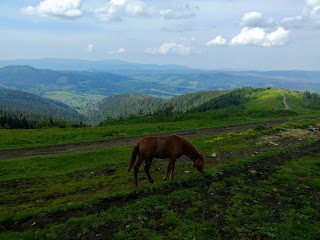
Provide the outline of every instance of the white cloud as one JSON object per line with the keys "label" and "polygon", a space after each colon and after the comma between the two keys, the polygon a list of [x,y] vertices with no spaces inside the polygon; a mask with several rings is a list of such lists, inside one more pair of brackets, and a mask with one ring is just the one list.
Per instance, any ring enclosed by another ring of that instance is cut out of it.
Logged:
{"label": "white cloud", "polygon": [[119,48],[121,49],[118,49],[117,53],[122,54],[127,52],[128,51],[124,48]]}
{"label": "white cloud", "polygon": [[295,16],[297,17],[293,17],[283,18],[281,22],[281,25],[286,28],[302,28],[306,26],[307,21],[308,20],[301,16]]}
{"label": "white cloud", "polygon": [[108,54],[123,54],[127,52],[128,51],[124,48],[120,48],[117,50],[113,50],[108,52]]}
{"label": "white cloud", "polygon": [[40,2],[38,6],[35,7],[31,6],[26,7],[21,9],[21,10],[24,14],[33,15],[44,17],[68,18],[71,19],[79,17],[82,15],[82,11],[80,10],[81,4],[81,0],[45,0],[41,2]]}
{"label": "white cloud", "polygon": [[186,6],[175,8],[171,8],[163,9],[159,11],[160,15],[167,19],[171,20],[172,19],[180,19],[191,18],[195,16],[198,9],[198,7],[190,7],[189,4],[184,5]]}
{"label": "white cloud", "polygon": [[137,16],[148,15],[150,10],[146,6],[144,2],[140,0],[111,0],[105,4],[89,9],[89,11],[94,13],[97,18],[104,21],[121,21],[123,16],[127,15],[128,16]]}
{"label": "white cloud", "polygon": [[241,25],[247,27],[272,27],[276,24],[274,19],[273,18],[269,18],[267,19],[262,16],[262,13],[253,11],[252,12],[248,12],[244,14],[241,20]]}
{"label": "white cloud", "polygon": [[191,46],[184,43],[168,42],[169,43],[165,43],[161,44],[159,48],[150,48],[146,49],[146,53],[152,54],[155,55],[172,55],[187,56],[193,53],[199,53],[198,51]]}
{"label": "white cloud", "polygon": [[93,44],[89,44],[87,48],[87,51],[90,53],[92,53],[94,48],[93,49]]}
{"label": "white cloud", "polygon": [[227,41],[226,39],[222,38],[222,36],[217,36],[216,38],[211,40],[206,43],[206,46],[221,46],[226,45]]}
{"label": "white cloud", "polygon": [[306,0],[306,6],[303,11],[303,14],[313,19],[320,20],[320,0]]}
{"label": "white cloud", "polygon": [[241,33],[236,36],[231,40],[230,44],[234,46],[254,45],[258,46],[267,47],[277,46],[281,46],[288,42],[289,38],[289,31],[284,29],[285,28],[280,27],[275,31],[270,33],[266,33],[264,29],[258,27],[256,28],[250,28],[246,27],[241,30]]}
{"label": "white cloud", "polygon": [[316,28],[320,27],[320,0],[305,0],[306,4],[300,15],[293,17],[287,17],[282,19],[281,24],[283,26],[287,28],[299,28],[316,27]]}

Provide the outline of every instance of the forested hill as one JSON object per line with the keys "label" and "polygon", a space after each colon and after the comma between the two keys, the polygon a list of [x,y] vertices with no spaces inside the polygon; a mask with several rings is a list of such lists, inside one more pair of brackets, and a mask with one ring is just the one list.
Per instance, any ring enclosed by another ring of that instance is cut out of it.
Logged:
{"label": "forested hill", "polygon": [[133,83],[130,82],[131,78],[110,73],[88,72],[56,71],[44,69],[36,69],[29,66],[7,66],[9,67],[0,68],[0,86],[26,91],[40,95],[54,91],[66,91],[80,94],[84,93],[88,93],[106,95],[115,94],[123,91],[122,86],[125,83],[134,90]]}
{"label": "forested hill", "polygon": [[84,117],[68,106],[60,102],[40,97],[36,95],[21,91],[8,89],[0,89],[0,108],[5,110],[14,111],[22,113],[35,114],[53,117],[53,118],[57,118],[71,120],[84,120]]}
{"label": "forested hill", "polygon": [[179,113],[186,111],[192,107],[197,106],[205,102],[226,92],[227,91],[220,91],[217,90],[213,91],[203,91],[186,94],[171,98],[166,100],[152,97],[140,94],[124,94],[113,96],[107,97],[93,106],[87,111],[86,115],[91,123],[98,123],[102,121],[108,117],[122,117],[126,118],[133,115],[138,116],[142,116],[152,114],[156,112],[162,111],[167,108],[169,108],[173,111]]}

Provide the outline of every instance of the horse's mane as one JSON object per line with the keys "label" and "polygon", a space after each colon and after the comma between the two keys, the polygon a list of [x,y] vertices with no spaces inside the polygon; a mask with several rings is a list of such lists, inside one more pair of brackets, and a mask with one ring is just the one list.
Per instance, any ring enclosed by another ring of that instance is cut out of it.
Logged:
{"label": "horse's mane", "polygon": [[185,150],[185,155],[189,157],[190,158],[195,161],[196,160],[201,156],[200,152],[196,149],[192,143],[185,139],[177,135],[174,136],[176,136],[183,142],[184,152]]}

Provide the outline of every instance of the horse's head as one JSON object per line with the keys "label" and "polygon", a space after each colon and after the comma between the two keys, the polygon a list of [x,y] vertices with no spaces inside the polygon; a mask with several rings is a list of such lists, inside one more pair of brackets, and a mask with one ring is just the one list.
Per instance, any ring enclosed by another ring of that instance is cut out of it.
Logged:
{"label": "horse's head", "polygon": [[204,173],[204,158],[202,154],[201,154],[199,158],[197,158],[194,162],[194,167],[195,167],[197,168],[199,172]]}

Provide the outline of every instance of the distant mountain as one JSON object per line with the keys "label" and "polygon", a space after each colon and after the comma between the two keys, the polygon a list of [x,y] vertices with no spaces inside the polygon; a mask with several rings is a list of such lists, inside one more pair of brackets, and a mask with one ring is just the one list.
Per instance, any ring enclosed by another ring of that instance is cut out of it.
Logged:
{"label": "distant mountain", "polygon": [[320,92],[320,72],[302,71],[279,71],[257,72],[253,71],[245,72],[230,72],[208,71],[191,71],[184,73],[152,73],[132,74],[126,75],[132,78],[139,79],[143,81],[161,83],[176,87],[182,87],[185,89],[193,89],[194,91],[216,89],[222,89],[229,90],[249,86],[257,88],[271,87],[276,88],[282,88],[292,90],[303,91]]}
{"label": "distant mountain", "polygon": [[[251,71],[206,71],[187,69],[174,69],[177,66],[170,65],[173,69],[170,70],[145,70],[145,64],[140,71],[138,63],[137,69],[118,71],[120,73],[114,73],[99,71],[92,72],[86,71],[59,71],[44,69],[39,69],[28,66],[9,66],[0,68],[0,87],[9,88],[28,92],[60,101],[69,105],[81,113],[86,112],[93,104],[107,96],[112,96],[126,93],[131,94],[136,93],[164,99],[198,91],[217,90],[230,90],[238,88],[250,86],[256,88],[263,88],[267,87],[280,88],[297,91],[307,91],[320,93],[320,72],[304,71],[269,71],[265,72]],[[133,69],[135,64],[128,63]],[[122,61],[120,66],[124,67],[125,65]],[[153,65],[149,65],[151,69]]]}
{"label": "distant mountain", "polygon": [[134,63],[117,60],[107,60],[93,61],[85,60],[67,59],[46,58],[42,59],[27,59],[5,60],[0,60],[0,67],[3,67],[13,65],[28,65],[36,68],[56,70],[82,71],[90,71],[117,72],[126,70],[135,71],[139,70],[142,71],[153,70],[151,71],[160,70],[185,70],[192,69],[187,67],[179,65],[171,64],[164,65],[150,64],[144,64]]}
{"label": "distant mountain", "polygon": [[106,72],[92,72],[60,71],[56,71],[44,69],[38,69],[28,66],[9,66],[7,67],[0,68],[0,86],[10,88],[26,91],[40,95],[40,96],[48,92],[59,91],[69,92],[79,94],[102,95],[107,96],[125,93],[136,93],[148,90],[155,89],[165,92],[181,93],[186,91],[182,91],[181,87],[177,87],[154,82],[148,82],[133,78],[129,76],[125,76]]}
{"label": "distant mountain", "polygon": [[36,95],[21,91],[8,89],[0,89],[0,108],[4,110],[14,111],[22,113],[34,114],[47,116],[57,118],[69,120],[84,120],[84,116],[79,114],[75,110],[64,104],[60,102],[40,97]]}

